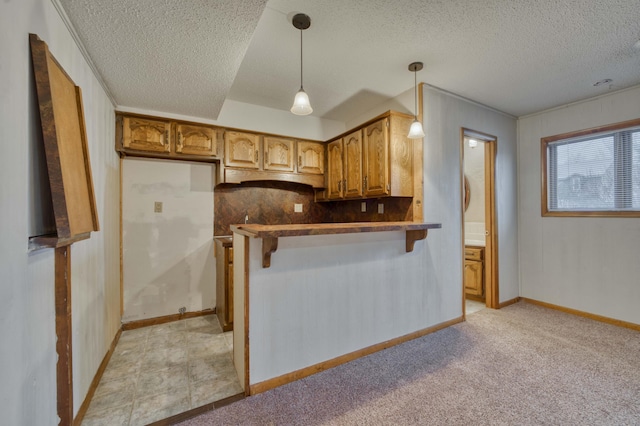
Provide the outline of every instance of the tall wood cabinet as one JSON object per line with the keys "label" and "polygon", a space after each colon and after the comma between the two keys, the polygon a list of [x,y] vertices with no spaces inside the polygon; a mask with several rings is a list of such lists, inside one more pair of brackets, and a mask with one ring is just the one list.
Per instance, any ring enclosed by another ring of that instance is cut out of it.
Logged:
{"label": "tall wood cabinet", "polygon": [[327,192],[317,192],[317,201],[344,199],[373,198],[389,196],[396,197],[413,197],[413,141],[406,137],[412,120],[411,116],[393,112],[389,112],[330,142],[327,146]]}

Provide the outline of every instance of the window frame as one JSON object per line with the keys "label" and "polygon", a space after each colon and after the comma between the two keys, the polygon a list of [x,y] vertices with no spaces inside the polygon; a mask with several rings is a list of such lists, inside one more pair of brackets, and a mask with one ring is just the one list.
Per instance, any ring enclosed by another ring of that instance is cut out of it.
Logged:
{"label": "window frame", "polygon": [[640,126],[640,118],[637,119],[571,132],[541,138],[541,215],[544,217],[640,217],[640,210],[631,211],[611,210],[550,210],[548,203],[548,166],[547,149],[549,144],[564,139],[571,139],[591,136],[601,133],[614,132],[618,132],[627,128],[631,128]]}

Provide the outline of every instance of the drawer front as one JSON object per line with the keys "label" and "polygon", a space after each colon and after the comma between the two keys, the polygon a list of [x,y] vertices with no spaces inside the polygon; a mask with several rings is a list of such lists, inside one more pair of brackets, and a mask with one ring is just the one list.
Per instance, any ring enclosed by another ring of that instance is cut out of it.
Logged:
{"label": "drawer front", "polygon": [[468,260],[474,260],[481,261],[483,258],[483,254],[484,248],[465,247],[465,259]]}

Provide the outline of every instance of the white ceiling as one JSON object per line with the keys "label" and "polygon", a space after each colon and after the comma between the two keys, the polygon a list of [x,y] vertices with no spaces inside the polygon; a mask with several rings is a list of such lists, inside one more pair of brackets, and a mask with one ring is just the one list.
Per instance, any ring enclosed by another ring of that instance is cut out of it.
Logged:
{"label": "white ceiling", "polygon": [[[417,74],[419,80],[516,116],[520,116],[630,86],[640,84],[640,49],[633,46],[640,38],[640,0],[322,0],[134,0],[60,0],[116,103],[120,106],[216,119],[226,98],[288,111],[299,85],[299,32],[290,23],[291,15],[302,11],[311,17],[311,27],[304,32],[304,85],[317,117],[347,121],[378,104],[413,87],[413,75],[406,68],[411,61],[423,61],[426,67]],[[605,78],[613,78],[613,84],[594,87],[592,83]]]}

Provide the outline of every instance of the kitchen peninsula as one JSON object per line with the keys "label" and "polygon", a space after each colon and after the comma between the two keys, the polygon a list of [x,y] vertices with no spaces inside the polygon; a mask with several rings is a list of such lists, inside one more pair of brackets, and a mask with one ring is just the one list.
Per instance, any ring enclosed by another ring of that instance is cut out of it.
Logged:
{"label": "kitchen peninsula", "polygon": [[424,279],[431,264],[429,249],[419,241],[425,239],[429,229],[440,228],[441,224],[409,222],[362,222],[291,225],[233,225],[234,301],[234,363],[246,395],[258,393],[450,325],[451,323],[433,324],[425,306],[433,293],[431,286]]}

